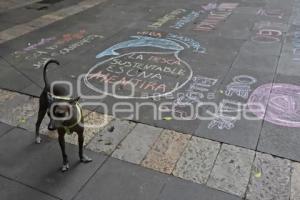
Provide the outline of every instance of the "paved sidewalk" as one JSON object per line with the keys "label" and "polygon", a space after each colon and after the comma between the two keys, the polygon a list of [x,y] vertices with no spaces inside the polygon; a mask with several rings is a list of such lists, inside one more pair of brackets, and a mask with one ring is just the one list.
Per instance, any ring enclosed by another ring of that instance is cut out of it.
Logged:
{"label": "paved sidewalk", "polygon": [[[14,189],[4,189],[1,194],[6,195],[8,200],[14,195],[15,191],[26,192],[29,196],[44,195],[46,199],[52,197],[60,199],[159,199],[193,199],[200,195],[204,199],[210,200],[241,199],[267,199],[275,197],[279,199],[298,199],[300,163],[232,145],[224,144],[195,136],[115,118],[84,109],[86,124],[102,124],[104,127],[94,128],[86,128],[85,133],[85,148],[95,161],[91,164],[79,164],[77,156],[77,139],[76,134],[66,136],[67,147],[71,162],[71,170],[64,174],[59,171],[61,163],[60,149],[56,140],[58,134],[46,130],[47,120],[42,124],[42,133],[49,137],[43,137],[43,143],[39,145],[34,143],[34,124],[36,119],[38,106],[38,99],[5,90],[0,90],[0,115],[1,126],[0,139],[0,152],[10,152],[1,154],[0,174],[3,178],[3,185],[10,183]],[[113,132],[110,127],[114,127]]]}
{"label": "paved sidewalk", "polygon": [[[147,0],[61,0],[43,1],[0,1],[0,199],[50,199],[77,200],[81,199],[130,200],[139,199],[164,200],[188,199],[219,200],[300,200],[300,166],[299,63],[300,0],[220,0],[216,1],[172,0],[151,1]],[[44,141],[39,145],[34,144],[34,132],[38,109],[38,97],[43,87],[42,68],[45,61],[52,58],[60,61],[61,67],[51,66],[48,71],[49,80],[68,81],[74,87],[73,96],[80,95],[86,124],[103,126],[85,128],[85,150],[95,161],[88,164],[79,164],[77,156],[77,139],[75,134],[66,137],[67,146],[71,167],[67,173],[60,173],[61,157],[56,133],[46,130],[48,119],[44,120],[41,129]],[[190,120],[185,119],[191,115],[190,106],[201,106]],[[125,104],[115,113],[117,103]],[[133,91],[127,83],[132,83],[137,89]],[[128,105],[133,107],[134,113],[128,112]],[[218,104],[217,108],[211,107],[212,103]],[[209,120],[199,119],[210,116]],[[117,82],[123,83],[114,88]],[[240,118],[233,114],[241,114]]]}

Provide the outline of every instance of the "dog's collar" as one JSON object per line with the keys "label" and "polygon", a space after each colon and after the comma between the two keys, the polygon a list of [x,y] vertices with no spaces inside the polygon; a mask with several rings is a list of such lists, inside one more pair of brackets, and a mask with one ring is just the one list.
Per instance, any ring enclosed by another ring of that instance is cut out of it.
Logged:
{"label": "dog's collar", "polygon": [[79,103],[77,102],[75,106],[76,106],[77,110],[77,120],[78,118],[77,122],[69,126],[64,126],[65,132],[68,134],[72,134],[70,130],[71,129],[75,127],[75,126],[81,122],[82,118],[82,110]]}
{"label": "dog's collar", "polygon": [[48,95],[53,99],[64,100],[68,101],[72,100],[72,98],[67,96],[57,96],[49,92],[48,91]]}

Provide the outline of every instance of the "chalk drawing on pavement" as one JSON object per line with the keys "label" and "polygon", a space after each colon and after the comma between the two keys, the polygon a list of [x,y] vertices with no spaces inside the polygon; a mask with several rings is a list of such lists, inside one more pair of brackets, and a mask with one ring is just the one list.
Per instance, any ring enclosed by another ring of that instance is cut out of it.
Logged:
{"label": "chalk drawing on pavement", "polygon": [[[250,96],[248,102],[248,109],[252,112],[258,117],[264,120],[277,125],[288,127],[300,127],[300,86],[290,84],[280,83],[276,83],[272,84],[266,84],[262,85],[254,90]],[[259,109],[257,105],[260,105],[261,109]]]}
{"label": "chalk drawing on pavement", "polygon": [[220,103],[217,113],[215,115],[213,120],[208,124],[208,129],[217,128],[221,130],[225,129],[229,130],[235,127],[235,124],[238,118],[238,116],[241,110],[241,103],[225,99],[223,99]]}
{"label": "chalk drawing on pavement", "polygon": [[130,40],[116,44],[109,48],[103,51],[96,56],[96,58],[101,58],[105,56],[114,56],[121,55],[115,51],[117,50],[125,48],[144,47],[152,47],[170,50],[175,52],[177,54],[185,48],[183,47],[177,43],[171,40],[142,36],[132,36],[130,37],[135,38],[134,40]]}
{"label": "chalk drawing on pavement", "polygon": [[[179,53],[184,50],[190,48],[204,53],[206,49],[194,40],[183,37],[175,36],[170,36],[165,38],[144,36],[151,33],[144,30],[139,36],[131,36],[132,39],[118,43],[102,51],[96,55],[96,58],[102,60],[91,68],[86,75],[84,79],[86,85],[91,89],[97,92],[111,96],[128,99],[131,98],[144,99],[169,95],[180,89],[191,80],[193,73],[191,66],[179,57]],[[115,84],[120,85],[120,94],[115,94]],[[133,89],[128,86],[134,84],[134,94],[130,93],[129,96],[127,92]],[[152,50],[157,48],[157,51]],[[154,34],[158,36],[157,32]]]}
{"label": "chalk drawing on pavement", "polygon": [[231,96],[234,94],[245,99],[247,99],[251,90],[251,85],[255,83],[256,81],[257,80],[253,77],[246,75],[241,75],[233,77],[233,82],[232,82],[226,86],[225,96]]}

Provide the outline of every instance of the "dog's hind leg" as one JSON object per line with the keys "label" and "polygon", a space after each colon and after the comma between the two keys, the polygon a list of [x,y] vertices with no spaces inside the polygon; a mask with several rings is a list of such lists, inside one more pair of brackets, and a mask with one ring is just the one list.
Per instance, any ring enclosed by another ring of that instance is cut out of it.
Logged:
{"label": "dog's hind leg", "polygon": [[63,158],[63,165],[61,169],[63,173],[64,172],[67,171],[69,168],[68,158],[65,150],[65,142],[64,135],[65,137],[65,132],[61,130],[58,130],[58,139],[62,154]]}
{"label": "dog's hind leg", "polygon": [[87,156],[83,153],[83,147],[84,141],[83,128],[81,132],[80,130],[77,134],[78,134],[78,138],[79,154],[80,162],[86,163],[91,162],[92,162],[92,159]]}
{"label": "dog's hind leg", "polygon": [[39,131],[41,123],[44,118],[45,115],[47,111],[47,105],[45,105],[40,99],[39,108],[38,115],[36,125],[36,129],[35,134],[36,134],[35,138],[35,142],[38,144],[41,143],[41,139]]}

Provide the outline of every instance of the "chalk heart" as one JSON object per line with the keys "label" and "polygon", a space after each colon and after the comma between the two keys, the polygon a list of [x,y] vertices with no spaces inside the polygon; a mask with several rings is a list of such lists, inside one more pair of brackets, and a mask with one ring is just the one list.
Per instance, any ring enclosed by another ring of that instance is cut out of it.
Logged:
{"label": "chalk heart", "polygon": [[256,116],[269,122],[277,125],[289,127],[300,127],[300,86],[290,84],[278,83],[272,84],[266,84],[262,85],[254,90],[250,97],[248,101],[248,106],[249,110],[255,114]]}
{"label": "chalk heart", "polygon": [[138,99],[144,99],[164,96],[173,93],[181,88],[191,80],[193,73],[191,67],[183,60],[178,57],[178,52],[129,52],[131,53],[126,53],[110,58],[98,63],[89,70],[85,77],[85,84],[91,89],[97,92],[117,98],[129,99],[133,98]]}

